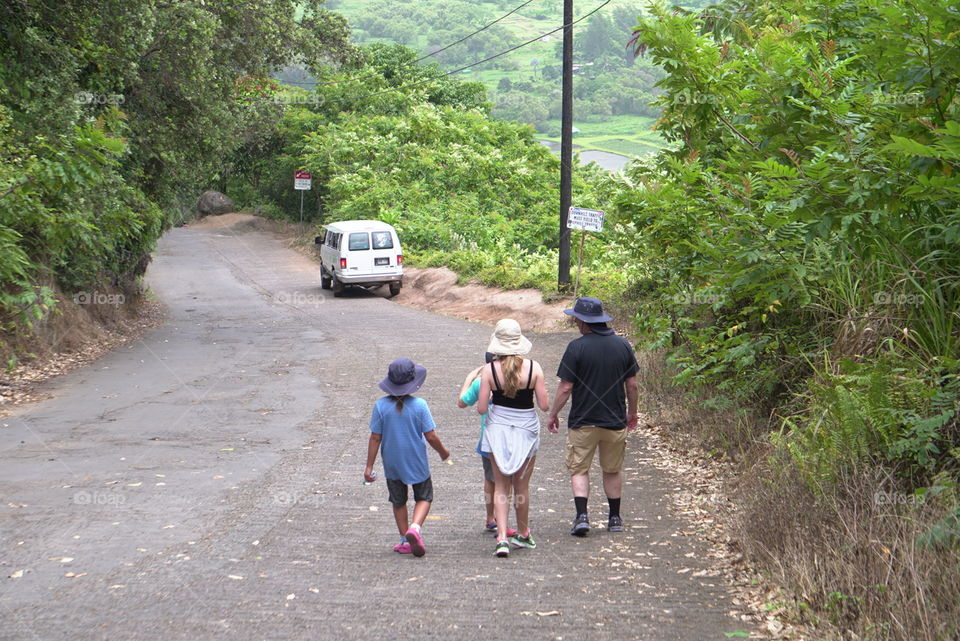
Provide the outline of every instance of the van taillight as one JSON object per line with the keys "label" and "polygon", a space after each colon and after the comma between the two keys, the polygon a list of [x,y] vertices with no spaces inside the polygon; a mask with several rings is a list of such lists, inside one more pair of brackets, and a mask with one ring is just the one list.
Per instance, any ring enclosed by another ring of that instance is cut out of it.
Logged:
{"label": "van taillight", "polygon": [[347,262],[346,258],[341,257],[340,260],[340,268],[345,270],[347,266]]}
{"label": "van taillight", "polygon": [[402,265],[403,261],[403,256],[401,255],[397,255],[397,265]]}

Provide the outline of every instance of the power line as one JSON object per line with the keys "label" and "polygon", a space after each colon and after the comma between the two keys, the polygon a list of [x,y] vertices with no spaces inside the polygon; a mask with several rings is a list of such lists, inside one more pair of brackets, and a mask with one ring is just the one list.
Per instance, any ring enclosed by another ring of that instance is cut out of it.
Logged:
{"label": "power line", "polygon": [[[505,19],[535,1],[533,0],[527,0],[527,1],[491,22],[483,26],[458,40],[437,50],[422,56],[412,61],[398,65],[401,67],[414,65],[428,58],[435,56],[452,47],[463,42]],[[375,71],[364,75],[321,83],[299,82],[291,81],[291,84],[306,85],[312,85],[316,87],[333,85],[354,80],[360,80],[377,74]]]}
{"label": "power line", "polygon": [[594,14],[611,2],[613,0],[607,0],[594,9],[571,23],[566,24],[506,50],[477,62],[413,83],[360,96],[340,98],[322,101],[325,103],[340,102],[351,100],[360,100],[419,86],[482,64],[517,50],[538,41],[547,36],[562,30],[569,26],[571,27]]}
{"label": "power line", "polygon": [[513,14],[534,1],[535,0],[529,0],[499,18],[451,44],[431,53],[421,57],[409,64],[415,64],[425,59],[436,55],[458,44],[483,31]]}

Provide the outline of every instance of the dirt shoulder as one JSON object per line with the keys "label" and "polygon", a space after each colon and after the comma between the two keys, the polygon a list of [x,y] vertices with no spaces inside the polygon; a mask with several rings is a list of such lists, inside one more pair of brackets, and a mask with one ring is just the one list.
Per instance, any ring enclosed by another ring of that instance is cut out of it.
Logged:
{"label": "dirt shoulder", "polygon": [[572,331],[573,327],[563,310],[570,307],[570,300],[549,304],[544,302],[539,290],[529,289],[506,291],[475,284],[457,285],[457,274],[447,268],[432,268],[424,269],[407,267],[405,271],[404,287],[394,301],[412,307],[483,323],[496,324],[501,318],[514,318],[524,330],[543,332]]}
{"label": "dirt shoulder", "polygon": [[120,346],[137,340],[150,330],[162,324],[164,320],[164,309],[162,305],[144,296],[126,296],[112,289],[86,292],[70,297],[56,290],[58,301],[56,309],[34,328],[34,333],[29,336],[5,337],[4,346],[8,351],[3,354],[4,369],[0,369],[0,417],[6,416],[13,407],[43,399],[47,396],[37,392],[37,386],[47,380],[94,362],[105,354]]}

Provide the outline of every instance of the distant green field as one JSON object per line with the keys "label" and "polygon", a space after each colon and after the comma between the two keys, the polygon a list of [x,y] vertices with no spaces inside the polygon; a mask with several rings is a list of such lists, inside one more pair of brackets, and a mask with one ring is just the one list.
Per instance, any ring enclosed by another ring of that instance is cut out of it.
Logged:
{"label": "distant green field", "polygon": [[601,147],[606,151],[617,153],[628,156],[640,156],[659,151],[661,147],[643,143],[639,143],[633,140],[613,138],[614,139],[605,139],[595,142],[596,146]]}
{"label": "distant green field", "polygon": [[[653,133],[651,129],[654,119],[642,116],[623,115],[609,117],[609,119],[602,122],[582,122],[575,119],[574,126],[580,130],[576,137],[581,138],[604,136],[620,137],[628,139]],[[559,126],[560,120],[554,120],[549,124]]]}
{"label": "distant green field", "polygon": [[[621,115],[613,116],[602,122],[574,122],[574,126],[580,131],[574,134],[573,143],[586,149],[594,149],[632,156],[645,155],[668,147],[659,134],[651,129],[654,119],[640,116]],[[540,136],[544,139],[557,142],[561,139],[556,136]],[[560,127],[560,120],[554,120],[550,122],[551,127]]]}

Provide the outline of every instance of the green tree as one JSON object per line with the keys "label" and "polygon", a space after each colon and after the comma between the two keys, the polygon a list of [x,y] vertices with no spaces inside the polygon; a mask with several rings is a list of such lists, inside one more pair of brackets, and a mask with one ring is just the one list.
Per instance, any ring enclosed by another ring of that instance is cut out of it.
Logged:
{"label": "green tree", "polygon": [[528,123],[535,126],[545,123],[549,117],[549,106],[545,99],[521,91],[511,91],[498,96],[495,103],[493,113],[497,117],[516,122]]}
{"label": "green tree", "polygon": [[[866,1],[807,4],[724,3],[704,15],[676,12],[658,4],[640,23],[639,47],[670,72],[662,81],[660,133],[680,147],[629,173],[636,188],[622,192],[620,213],[637,231],[635,241],[647,275],[640,289],[649,293],[640,316],[655,344],[673,346],[681,381],[707,383],[722,392],[716,401],[774,405],[798,394],[810,398],[806,387],[812,363],[847,359],[908,362],[910,374],[930,394],[905,413],[887,414],[887,431],[866,451],[898,461],[919,483],[950,462],[956,442],[956,416],[927,401],[960,371],[960,287],[960,254],[951,249],[960,237],[960,180],[956,172],[960,115],[957,100],[960,56],[949,35],[960,31],[960,17],[937,2],[876,4]],[[863,391],[879,413],[898,405]],[[870,375],[837,383],[866,391]],[[818,421],[850,422],[828,407]],[[863,337],[862,341],[843,340],[846,331]]]}
{"label": "green tree", "polygon": [[604,12],[594,14],[587,22],[587,25],[575,40],[575,52],[579,55],[578,59],[583,62],[593,62],[611,50],[616,44],[616,28],[610,18]]}
{"label": "green tree", "polygon": [[5,162],[0,175],[0,256],[12,266],[0,272],[0,325],[4,331],[17,331],[49,312],[53,287],[70,293],[105,280],[128,285],[142,272],[165,220],[181,217],[203,187],[220,186],[233,169],[232,151],[249,143],[255,131],[271,128],[278,117],[267,76],[292,61],[316,68],[332,63],[349,63],[355,53],[347,41],[347,25],[340,16],[324,10],[320,1],[274,0],[166,3],[155,0],[91,0],[59,3],[26,0],[0,5],[0,133]]}

